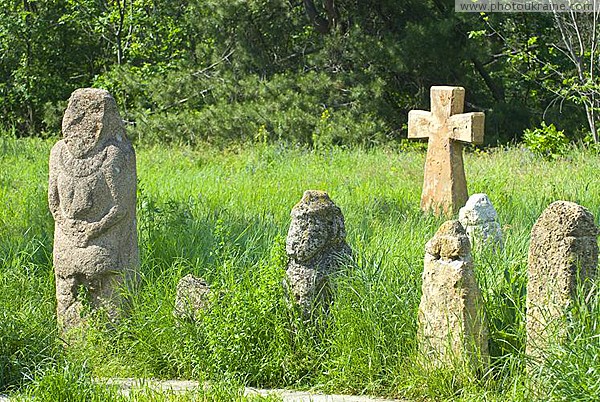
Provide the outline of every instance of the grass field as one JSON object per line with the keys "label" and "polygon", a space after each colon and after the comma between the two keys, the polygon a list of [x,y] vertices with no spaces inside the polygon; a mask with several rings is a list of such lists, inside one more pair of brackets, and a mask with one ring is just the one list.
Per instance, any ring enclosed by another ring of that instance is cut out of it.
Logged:
{"label": "grass field", "polygon": [[[600,157],[590,151],[574,149],[562,160],[547,162],[519,148],[469,152],[465,159],[470,193],[486,192],[497,208],[504,229],[505,247],[501,252],[475,251],[476,272],[485,301],[493,366],[482,378],[474,379],[465,370],[424,370],[418,363],[415,340],[424,246],[443,221],[422,215],[419,204],[424,153],[419,151],[340,149],[313,151],[268,145],[255,145],[222,151],[214,149],[138,148],[138,226],[142,263],[142,286],[132,297],[131,314],[116,327],[106,327],[99,316],[84,337],[67,348],[56,332],[52,251],[53,222],[47,207],[47,159],[52,140],[0,138],[0,391],[43,400],[111,400],[117,395],[93,383],[92,378],[116,376],[209,380],[221,385],[205,395],[188,396],[190,400],[244,400],[239,392],[241,385],[317,389],[339,393],[364,393],[424,400],[501,401],[556,400],[574,401],[600,399],[600,302],[595,295],[584,295],[571,311],[569,340],[549,352],[545,362],[531,362],[524,354],[524,325],[527,251],[531,227],[546,205],[561,198],[584,205],[600,218]],[[306,324],[286,302],[281,283],[285,273],[285,238],[290,221],[289,212],[306,189],[326,190],[345,215],[348,238],[357,262],[335,277],[335,302],[330,314],[317,325]],[[176,322],[172,315],[176,282],[189,272],[204,277],[218,296],[198,324]],[[170,396],[142,394],[132,400],[172,400]],[[524,370],[528,362],[535,369]]]}

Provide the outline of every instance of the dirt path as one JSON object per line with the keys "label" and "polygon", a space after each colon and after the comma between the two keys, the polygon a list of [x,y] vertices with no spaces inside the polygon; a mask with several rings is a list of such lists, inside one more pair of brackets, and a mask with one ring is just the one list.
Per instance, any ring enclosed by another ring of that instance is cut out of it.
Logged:
{"label": "dirt path", "polygon": [[[261,389],[246,387],[245,391],[245,395],[260,395],[265,396],[274,394],[280,396],[284,402],[408,402],[405,401],[363,396],[335,395],[326,395],[317,393],[302,391],[295,391],[279,389]],[[122,393],[126,395],[133,389],[137,388],[146,387],[156,390],[164,391],[181,392],[192,391],[199,388],[201,384],[195,381],[180,381],[170,380],[166,381],[152,380],[128,379],[109,379],[101,382],[120,387]]]}

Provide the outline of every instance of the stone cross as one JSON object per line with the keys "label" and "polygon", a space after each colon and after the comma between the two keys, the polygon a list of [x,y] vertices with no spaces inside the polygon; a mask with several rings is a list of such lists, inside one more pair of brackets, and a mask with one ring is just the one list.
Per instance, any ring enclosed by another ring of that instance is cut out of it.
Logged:
{"label": "stone cross", "polygon": [[462,154],[462,142],[479,144],[483,143],[484,129],[484,112],[463,113],[464,97],[465,92],[463,87],[433,86],[431,90],[431,112],[419,110],[410,111],[408,117],[408,138],[428,138],[428,150],[425,164],[424,181],[421,200],[421,208],[426,212],[432,210],[437,215],[451,215],[464,205],[468,197]]}
{"label": "stone cross", "polygon": [[568,308],[573,305],[578,287],[596,275],[599,254],[597,239],[599,232],[593,216],[589,210],[573,202],[557,201],[548,206],[540,216],[532,228],[528,260],[528,278],[526,302],[527,311],[526,320],[527,341],[526,352],[529,356],[542,357],[544,351],[550,346],[564,339],[568,327],[567,318]]}
{"label": "stone cross", "polygon": [[484,370],[489,363],[488,342],[488,331],[485,321],[482,296],[476,281],[471,253],[471,245],[464,229],[458,220],[445,222],[425,247],[424,270],[422,276],[422,295],[418,312],[418,344],[426,364],[436,367],[451,367],[465,364],[475,372]]}
{"label": "stone cross", "polygon": [[114,323],[124,302],[123,291],[138,278],[139,258],[136,224],[136,164],[134,148],[125,136],[125,130],[114,99],[106,90],[86,88],[74,91],[70,98],[62,123],[63,139],[56,143],[50,152],[48,197],[50,210],[55,221],[53,260],[56,281],[57,313],[60,329],[65,332],[86,322],[86,313],[101,311]]}

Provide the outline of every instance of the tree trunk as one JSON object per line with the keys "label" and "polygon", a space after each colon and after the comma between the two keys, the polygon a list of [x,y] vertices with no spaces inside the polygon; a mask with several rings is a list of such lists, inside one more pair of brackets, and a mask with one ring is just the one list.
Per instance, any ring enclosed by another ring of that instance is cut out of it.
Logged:
{"label": "tree trunk", "polygon": [[600,142],[597,127],[594,110],[594,106],[593,104],[591,105],[587,103],[589,102],[585,102],[586,117],[587,117],[589,127],[591,131],[593,139],[596,144]]}
{"label": "tree trunk", "polygon": [[332,28],[337,26],[339,18],[339,14],[335,5],[335,0],[324,0],[324,6],[326,13],[326,17],[322,16],[317,9],[313,0],[303,0],[304,6],[309,19],[317,31],[322,34],[326,34],[330,32]]}
{"label": "tree trunk", "polygon": [[484,65],[477,59],[473,58],[472,62],[476,70],[482,78],[490,91],[495,101],[505,103],[505,93],[504,88],[496,83],[485,69]]}

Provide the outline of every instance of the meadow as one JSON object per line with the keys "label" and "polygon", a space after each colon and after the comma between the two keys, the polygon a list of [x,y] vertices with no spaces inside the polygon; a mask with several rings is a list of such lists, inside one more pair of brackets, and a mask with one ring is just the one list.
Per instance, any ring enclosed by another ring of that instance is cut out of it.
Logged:
{"label": "meadow", "polygon": [[[223,149],[149,146],[137,148],[138,188],[138,224],[142,278],[140,288],[131,297],[130,313],[116,326],[107,326],[102,316],[92,318],[88,331],[75,341],[60,338],[56,327],[52,257],[53,221],[47,206],[48,153],[56,139],[18,139],[0,136],[0,392],[25,400],[101,401],[125,398],[94,382],[94,378],[127,377],[195,379],[215,384],[211,391],[185,396],[183,400],[247,400],[239,393],[242,385],[321,390],[327,392],[380,395],[420,400],[493,401],[569,400],[574,401],[598,400],[600,393],[600,298],[593,292],[582,295],[569,314],[569,339],[548,352],[544,361],[533,361],[524,354],[527,251],[531,227],[546,206],[557,199],[574,201],[590,209],[597,221],[600,216],[600,158],[596,152],[575,147],[559,160],[547,161],[520,147],[468,150],[465,157],[469,193],[486,192],[498,211],[504,233],[503,250],[474,250],[476,275],[483,294],[490,333],[491,368],[480,378],[474,378],[465,370],[425,370],[420,365],[415,340],[424,246],[444,220],[424,215],[419,208],[425,154],[420,146],[401,146],[396,149],[326,148],[317,150],[260,143]],[[282,286],[286,266],[285,239],[290,221],[289,212],[307,189],[325,190],[344,213],[349,242],[356,261],[334,277],[335,301],[329,315],[316,317],[316,323],[306,323],[286,299]],[[172,315],[177,281],[189,272],[204,278],[213,290],[210,309],[196,322],[178,322]],[[172,396],[142,392],[129,400],[174,400]]]}

